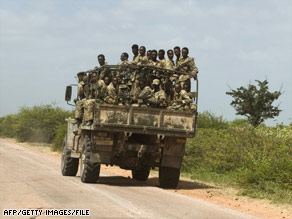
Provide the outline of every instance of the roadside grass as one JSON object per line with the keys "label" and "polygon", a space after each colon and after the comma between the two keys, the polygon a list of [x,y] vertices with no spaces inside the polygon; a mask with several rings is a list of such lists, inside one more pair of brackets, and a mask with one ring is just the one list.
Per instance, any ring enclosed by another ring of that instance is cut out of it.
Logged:
{"label": "roadside grass", "polygon": [[239,195],[246,195],[255,198],[262,198],[271,200],[277,203],[285,203],[292,204],[292,134],[290,130],[292,130],[292,125],[284,127],[278,127],[269,128],[264,126],[255,128],[253,127],[237,128],[231,127],[223,129],[199,129],[196,138],[188,140],[185,155],[183,162],[182,171],[193,179],[218,184],[218,185],[231,186],[240,190]]}
{"label": "roadside grass", "polygon": [[[292,123],[288,126],[278,125],[274,127],[267,127],[263,125],[256,128],[250,126],[245,119],[237,119],[230,122],[225,121],[222,116],[217,116],[209,112],[204,112],[199,114],[199,126],[196,137],[187,141],[186,149],[182,167],[182,175],[188,176],[192,179],[216,184],[222,186],[229,186],[239,189],[239,195],[244,195],[256,198],[268,199],[278,203],[285,203],[292,204]],[[60,108],[49,104],[36,106],[30,108],[26,107],[22,107],[17,114],[13,114],[0,118],[0,136],[6,137],[15,138],[19,141],[25,141],[36,146],[42,144],[43,146],[50,147],[54,151],[60,151],[67,128],[65,118],[74,117],[73,112],[66,111]]]}

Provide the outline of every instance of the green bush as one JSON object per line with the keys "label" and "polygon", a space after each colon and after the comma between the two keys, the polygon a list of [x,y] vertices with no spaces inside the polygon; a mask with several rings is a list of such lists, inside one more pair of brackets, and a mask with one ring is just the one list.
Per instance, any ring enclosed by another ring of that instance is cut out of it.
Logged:
{"label": "green bush", "polygon": [[11,137],[11,138],[16,136],[16,130],[18,119],[17,115],[11,114],[4,117],[0,118],[0,136],[5,137]]}
{"label": "green bush", "polygon": [[277,128],[268,128],[263,126],[255,128],[251,127],[241,128],[232,128],[216,130],[217,129],[199,129],[196,138],[188,140],[185,155],[183,162],[182,170],[197,179],[207,179],[212,181],[230,184],[244,188],[244,193],[253,195],[256,191],[265,194],[275,194],[280,201],[280,194],[292,193],[292,139],[287,131],[291,127]]}
{"label": "green bush", "polygon": [[11,115],[1,118],[0,123],[0,135],[9,137],[13,137],[20,141],[40,142],[51,143],[55,137],[57,128],[62,124],[65,124],[65,118],[72,116],[72,113],[64,110],[59,107],[54,107],[50,104],[46,105],[42,105],[30,107],[22,107],[17,114]]}
{"label": "green bush", "polygon": [[52,149],[55,151],[61,151],[62,149],[63,141],[65,136],[67,132],[67,123],[65,124],[63,124],[58,127],[56,131],[56,135],[54,140],[53,143]]}
{"label": "green bush", "polygon": [[224,120],[222,116],[217,116],[207,111],[202,112],[204,113],[199,113],[198,118],[198,127],[201,128],[205,128],[220,129],[224,129],[228,127],[228,122]]}

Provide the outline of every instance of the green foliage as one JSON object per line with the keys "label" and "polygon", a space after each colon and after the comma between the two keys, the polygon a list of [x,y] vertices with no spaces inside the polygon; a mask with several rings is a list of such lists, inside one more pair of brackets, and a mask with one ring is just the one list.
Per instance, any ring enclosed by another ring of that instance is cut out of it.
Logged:
{"label": "green foliage", "polygon": [[248,120],[244,119],[234,119],[233,121],[229,122],[229,127],[237,128],[241,128],[248,127],[249,123]]}
{"label": "green foliage", "polygon": [[61,151],[62,149],[63,141],[65,136],[67,132],[67,122],[66,124],[62,124],[57,128],[56,132],[56,136],[53,142],[53,143],[52,147],[53,151]]}
{"label": "green foliage", "polygon": [[49,104],[47,105],[42,105],[31,107],[22,107],[17,114],[13,115],[9,115],[5,117],[0,119],[0,135],[10,137],[14,137],[20,141],[41,142],[51,143],[55,137],[57,128],[62,124],[65,124],[65,118],[70,117],[71,113],[62,109],[58,107],[54,107]]}
{"label": "green foliage", "polygon": [[280,111],[282,111],[277,108],[279,107],[275,107],[271,104],[278,99],[281,94],[280,90],[272,93],[268,89],[268,81],[266,80],[262,82],[258,80],[255,81],[258,83],[259,89],[255,86],[250,84],[249,83],[248,88],[241,87],[226,93],[234,98],[230,105],[234,107],[237,112],[237,115],[241,115],[246,116],[248,120],[253,126],[257,126],[261,123],[268,118],[273,118],[279,115]]}
{"label": "green foliage", "polygon": [[217,116],[207,111],[202,112],[204,113],[199,113],[198,118],[198,127],[201,128],[206,128],[219,129],[223,129],[228,127],[228,122],[224,120],[222,116]]}
{"label": "green foliage", "polygon": [[[283,194],[292,194],[292,139],[291,126],[281,128],[277,127],[270,128],[266,127],[259,127],[231,128],[218,130],[212,129],[199,129],[196,138],[188,140],[182,170],[197,179],[209,180],[213,181],[237,186],[243,189],[242,194],[255,195],[258,197],[264,197],[280,201]],[[292,204],[292,198],[284,200]]]}
{"label": "green foliage", "polygon": [[4,117],[0,118],[0,136],[7,137],[15,137],[16,135],[16,127],[18,120],[18,119],[17,115],[11,114]]}

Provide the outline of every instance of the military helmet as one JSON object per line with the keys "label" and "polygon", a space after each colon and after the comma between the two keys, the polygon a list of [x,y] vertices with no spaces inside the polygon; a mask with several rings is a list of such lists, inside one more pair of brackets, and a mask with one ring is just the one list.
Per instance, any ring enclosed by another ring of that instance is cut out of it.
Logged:
{"label": "military helmet", "polygon": [[154,79],[152,83],[154,85],[159,85],[160,83],[159,79]]}

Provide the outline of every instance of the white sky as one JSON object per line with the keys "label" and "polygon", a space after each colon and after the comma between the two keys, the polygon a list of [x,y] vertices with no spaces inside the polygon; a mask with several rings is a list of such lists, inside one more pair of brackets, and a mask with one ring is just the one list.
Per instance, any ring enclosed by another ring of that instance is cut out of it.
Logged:
{"label": "white sky", "polygon": [[270,83],[270,90],[274,91],[282,88],[283,93],[277,102],[282,110],[280,116],[266,122],[269,126],[278,123],[288,124],[292,122],[292,0],[247,0],[243,1],[225,0],[164,1],[160,0],[124,0],[120,1],[74,0],[0,0],[0,116],[16,113],[21,106],[32,106],[38,104],[45,104],[54,102],[66,109],[73,109],[64,102],[65,85],[77,82],[74,77],[77,72],[90,69],[97,65],[96,54],[104,53],[109,64],[116,64],[122,52],[128,52],[132,59],[131,44],[145,45],[147,49],[169,49],[175,46],[188,47],[190,51],[190,56],[195,58],[199,71],[200,88],[199,93],[199,112],[207,110],[228,120],[239,118],[230,104],[232,98],[224,93],[229,90],[228,84],[234,89],[254,81],[267,79]]}

